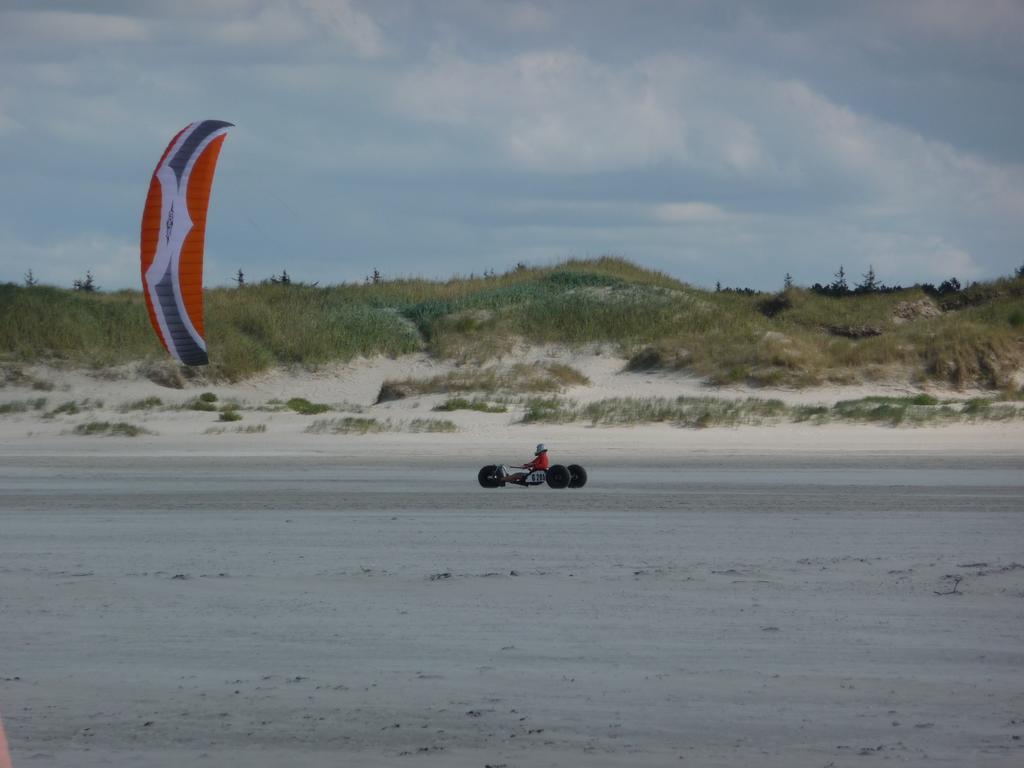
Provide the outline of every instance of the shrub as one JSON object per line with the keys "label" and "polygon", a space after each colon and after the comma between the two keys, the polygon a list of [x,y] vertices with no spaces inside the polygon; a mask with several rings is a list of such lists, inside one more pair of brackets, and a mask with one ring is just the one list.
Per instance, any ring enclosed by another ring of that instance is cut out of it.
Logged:
{"label": "shrub", "polygon": [[458,431],[457,426],[449,420],[439,419],[421,419],[413,419],[408,425],[408,431],[416,433],[420,432],[439,433],[450,433]]}
{"label": "shrub", "polygon": [[158,397],[153,396],[124,404],[118,409],[122,412],[126,412],[138,410],[148,410],[162,406],[162,400]]}
{"label": "shrub", "polygon": [[77,425],[73,430],[75,434],[87,436],[120,436],[133,437],[145,434],[151,434],[148,430],[126,422],[100,422],[94,421]]}
{"label": "shrub", "polygon": [[353,417],[341,417],[343,418],[316,420],[305,429],[306,433],[318,434],[326,432],[333,434],[348,434],[352,433],[359,434],[375,433],[390,430],[390,422],[383,423],[373,418]]}
{"label": "shrub", "polygon": [[326,412],[332,409],[327,404],[314,403],[304,398],[296,397],[288,400],[286,404],[289,408],[298,413],[304,415],[314,415]]}
{"label": "shrub", "polygon": [[98,401],[90,403],[91,402],[87,399],[80,402],[74,401],[68,401],[61,404],[48,413],[44,414],[44,418],[51,418],[60,415],[76,415],[82,412],[82,409],[99,407],[103,404]]}
{"label": "shrub", "polygon": [[491,404],[485,400],[477,399],[469,400],[465,398],[449,398],[448,400],[434,407],[434,411],[443,411],[470,410],[487,413],[503,413],[507,412],[507,407],[500,404]]}
{"label": "shrub", "polygon": [[536,422],[553,423],[569,422],[576,419],[576,412],[572,406],[556,398],[531,398],[527,400],[524,414],[522,418],[522,423],[532,423]]}
{"label": "shrub", "polygon": [[15,401],[4,403],[0,403],[0,415],[8,414],[21,413],[31,410],[42,410],[47,402],[45,398],[36,398],[38,399],[23,401]]}

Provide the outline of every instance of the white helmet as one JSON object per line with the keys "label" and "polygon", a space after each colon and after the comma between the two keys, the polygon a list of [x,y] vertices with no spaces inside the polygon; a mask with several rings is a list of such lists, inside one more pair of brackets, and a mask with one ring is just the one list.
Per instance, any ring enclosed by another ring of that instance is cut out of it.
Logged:
{"label": "white helmet", "polygon": [[547,451],[547,450],[546,446],[542,443],[541,443],[536,446],[535,455],[538,455],[542,453]]}

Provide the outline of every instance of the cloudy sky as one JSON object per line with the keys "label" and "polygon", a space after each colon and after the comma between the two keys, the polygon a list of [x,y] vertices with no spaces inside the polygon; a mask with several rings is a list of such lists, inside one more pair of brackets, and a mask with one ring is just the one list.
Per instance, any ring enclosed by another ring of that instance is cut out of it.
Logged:
{"label": "cloudy sky", "polygon": [[29,267],[42,282],[66,286],[90,268],[102,288],[138,287],[138,229],[149,176],[170,137],[193,119],[215,118],[236,123],[222,151],[207,230],[206,285],[226,285],[239,268],[253,281],[287,270],[295,279],[325,283],[359,280],[376,268],[385,275],[438,277],[606,254],[620,255],[693,283],[777,288],[788,271],[799,283],[828,282],[841,263],[855,279],[871,264],[884,282],[975,280],[1007,274],[1024,262],[1024,6],[1023,0],[862,0],[857,2],[704,0],[537,0],[0,0],[0,281],[20,282]]}

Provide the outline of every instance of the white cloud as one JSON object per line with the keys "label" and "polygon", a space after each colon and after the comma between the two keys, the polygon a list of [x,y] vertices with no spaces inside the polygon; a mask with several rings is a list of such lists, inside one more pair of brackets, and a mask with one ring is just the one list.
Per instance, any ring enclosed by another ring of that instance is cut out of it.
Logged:
{"label": "white cloud", "polygon": [[65,11],[34,11],[28,12],[0,12],[0,26],[4,38],[23,44],[50,44],[54,43],[83,44],[145,42],[150,39],[150,31],[144,22],[138,19],[125,16]]}
{"label": "white cloud", "polygon": [[250,15],[228,19],[213,27],[210,33],[219,41],[230,44],[247,45],[276,44],[289,44],[305,39],[310,32],[306,24],[300,19],[286,6],[267,6]]}
{"label": "white cloud", "polygon": [[452,136],[469,136],[494,151],[476,161],[552,173],[581,173],[673,167],[737,184],[753,182],[763,186],[802,191],[819,205],[855,205],[863,212],[905,213],[938,207],[987,213],[996,209],[1024,213],[1024,172],[1019,168],[997,166],[894,125],[859,114],[795,80],[773,80],[756,73],[732,70],[715,63],[676,56],[655,57],[618,70],[573,51],[542,51],[479,63],[449,52],[435,52],[428,65],[406,74],[395,87],[395,108],[418,120],[446,126]]}
{"label": "white cloud", "polygon": [[809,182],[822,172],[837,174],[851,184],[864,185],[862,210],[904,215],[926,210],[956,215],[962,213],[1024,215],[1024,169],[1012,166],[997,166],[940,142],[929,140],[906,129],[862,116],[821,96],[802,83],[786,82],[774,85],[775,98],[793,114],[792,130],[798,142],[786,149]]}
{"label": "white cloud", "polygon": [[721,221],[728,216],[727,212],[719,206],[703,202],[677,202],[658,205],[653,209],[653,216],[656,220],[668,223],[689,223],[713,221]]}
{"label": "white cloud", "polygon": [[106,291],[139,285],[139,247],[137,242],[131,242],[102,233],[83,233],[63,240],[47,242],[28,242],[0,233],[0,281],[21,282],[25,273],[31,268],[35,278],[41,283],[70,288],[75,279],[83,278],[87,270],[91,272],[98,287]]}
{"label": "white cloud", "polygon": [[340,43],[355,56],[368,59],[381,56],[385,51],[382,31],[370,15],[356,9],[349,0],[296,0],[287,4],[267,2],[252,6],[214,23],[209,32],[215,39],[228,44],[253,46],[274,45],[289,45],[300,42],[310,42],[325,38]]}
{"label": "white cloud", "polygon": [[16,130],[21,126],[9,115],[8,111],[5,107],[4,99],[2,95],[0,95],[0,136],[10,133]]}
{"label": "white cloud", "polygon": [[356,9],[350,0],[300,0],[300,5],[306,9],[315,23],[327,31],[335,38],[347,44],[355,54],[364,58],[373,58],[384,54],[384,46],[382,33],[375,21],[367,14]]}
{"label": "white cloud", "polygon": [[892,282],[911,282],[917,280],[931,280],[936,282],[952,277],[967,280],[980,279],[989,273],[967,249],[934,235],[920,234],[863,232],[857,238],[861,254],[862,263],[871,264],[880,275],[894,275]]}
{"label": "white cloud", "polygon": [[529,53],[491,63],[477,63],[446,53],[436,51],[429,66],[410,73],[401,80],[396,91],[396,107],[420,119],[478,131],[494,142],[510,161],[537,171],[585,171],[622,169],[649,165],[667,156],[683,156],[686,151],[686,124],[679,113],[661,101],[641,76],[611,70],[573,52],[548,51]]}
{"label": "white cloud", "polygon": [[1018,0],[987,0],[983,2],[965,3],[958,0],[904,0],[904,2],[892,4],[890,8],[897,18],[901,18],[905,25],[915,30],[925,29],[938,32],[952,39],[992,40],[1004,36],[1019,42],[1024,32],[1024,8]]}
{"label": "white cloud", "polygon": [[502,12],[502,26],[517,29],[542,29],[548,27],[551,23],[551,16],[549,12],[535,4],[526,2],[517,2],[510,5],[498,5]]}

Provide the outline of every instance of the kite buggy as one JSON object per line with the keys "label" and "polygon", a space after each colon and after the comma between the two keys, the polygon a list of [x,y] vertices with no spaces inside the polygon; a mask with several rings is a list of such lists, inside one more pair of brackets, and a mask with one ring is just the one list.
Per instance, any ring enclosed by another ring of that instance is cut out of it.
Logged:
{"label": "kite buggy", "polygon": [[[574,464],[566,466],[556,464],[550,466],[547,455],[547,450],[544,444],[538,444],[535,453],[535,458],[525,465],[514,467],[507,465],[488,465],[481,468],[478,474],[478,481],[483,488],[493,488],[502,487],[509,484],[527,487],[546,484],[553,489],[580,488],[587,483],[587,473],[582,466]],[[521,472],[511,473],[512,468],[525,470]]]}

